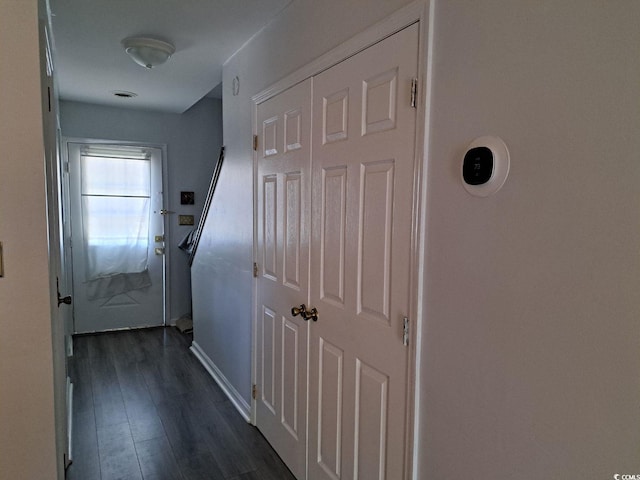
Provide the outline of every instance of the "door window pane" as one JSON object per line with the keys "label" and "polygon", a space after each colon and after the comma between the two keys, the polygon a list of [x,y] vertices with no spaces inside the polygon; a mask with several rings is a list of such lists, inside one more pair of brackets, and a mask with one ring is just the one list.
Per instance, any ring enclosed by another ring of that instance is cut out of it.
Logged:
{"label": "door window pane", "polygon": [[86,258],[86,277],[87,281],[119,274],[141,272],[147,269],[150,207],[150,160],[81,156],[81,179],[82,213]]}

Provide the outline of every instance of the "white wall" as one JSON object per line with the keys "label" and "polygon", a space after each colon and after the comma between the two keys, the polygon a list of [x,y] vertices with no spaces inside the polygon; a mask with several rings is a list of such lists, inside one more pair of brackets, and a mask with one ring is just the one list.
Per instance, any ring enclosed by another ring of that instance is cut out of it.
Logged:
{"label": "white wall", "polygon": [[[196,226],[203,207],[212,173],[218,158],[222,140],[221,100],[205,98],[182,114],[164,113],[101,106],[62,100],[60,107],[61,128],[63,136],[85,138],[144,142],[167,145],[168,204],[165,208],[176,213],[169,216],[168,240],[170,269],[170,307],[169,318],[173,322],[182,315],[191,312],[191,281],[187,255],[176,247],[192,227],[178,225],[178,214],[194,215]],[[180,205],[180,191],[195,191],[195,205]]]}
{"label": "white wall", "polygon": [[[429,158],[428,254],[423,368],[422,457],[424,479],[611,479],[615,473],[640,473],[640,134],[640,29],[640,3],[632,0],[607,2],[597,0],[467,1],[437,1],[435,12],[435,53]],[[503,189],[490,199],[473,198],[463,190],[458,173],[466,145],[475,137],[487,134],[501,135],[511,151],[511,172]]]}
{"label": "white wall", "polygon": [[5,277],[0,279],[0,475],[1,480],[56,479],[56,464],[51,326],[49,286],[43,137],[41,102],[37,1],[0,0],[0,150],[0,240],[3,244]]}
{"label": "white wall", "polygon": [[[335,47],[409,2],[402,0],[372,2],[368,0],[323,0],[296,0],[256,37],[228,61],[223,70],[223,109],[226,155],[214,201],[193,267],[194,339],[246,401],[250,404],[251,384],[251,352],[253,232],[253,177],[252,154],[251,97],[283,77]],[[240,83],[240,94],[234,97],[231,91],[233,80],[237,75]]]}

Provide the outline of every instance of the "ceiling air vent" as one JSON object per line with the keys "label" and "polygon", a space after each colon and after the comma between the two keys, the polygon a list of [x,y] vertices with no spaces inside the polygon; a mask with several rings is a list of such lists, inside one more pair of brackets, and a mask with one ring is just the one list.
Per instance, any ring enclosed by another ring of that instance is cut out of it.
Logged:
{"label": "ceiling air vent", "polygon": [[112,92],[114,96],[121,98],[132,98],[137,96],[137,94],[132,92],[124,91],[115,91],[113,92]]}

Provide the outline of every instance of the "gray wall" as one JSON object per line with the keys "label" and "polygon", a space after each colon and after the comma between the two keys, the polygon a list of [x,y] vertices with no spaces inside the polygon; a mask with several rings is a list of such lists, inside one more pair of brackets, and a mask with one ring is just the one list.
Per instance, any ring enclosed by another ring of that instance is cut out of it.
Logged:
{"label": "gray wall", "polygon": [[[249,405],[251,400],[251,358],[253,230],[253,173],[252,152],[251,97],[281,78],[342,43],[359,31],[374,23],[383,19],[408,1],[402,0],[372,2],[368,0],[326,0],[322,1],[300,0],[292,3],[254,39],[227,61],[223,71],[223,109],[226,155],[214,201],[193,267],[194,291],[194,339]],[[231,90],[235,75],[240,79],[240,95],[233,96]]]}
{"label": "gray wall", "polygon": [[[173,322],[182,315],[191,312],[191,281],[187,255],[176,246],[192,227],[178,225],[178,214],[193,214],[197,225],[214,167],[217,161],[222,140],[221,100],[205,98],[182,114],[162,113],[110,107],[65,101],[60,103],[60,115],[62,134],[67,137],[132,141],[167,145],[167,167],[168,191],[166,195],[168,203],[165,208],[176,213],[169,217],[168,238],[170,269],[170,307],[169,318]],[[180,205],[180,191],[195,191],[195,206]]]}
{"label": "gray wall", "polygon": [[[421,349],[417,459],[420,479],[573,478],[612,478],[613,474],[640,472],[640,344],[640,306],[637,291],[640,280],[640,108],[639,3],[635,1],[566,0],[562,1],[463,0],[454,2],[435,1],[430,114],[425,160],[428,180],[425,267],[423,335]],[[250,397],[252,211],[251,96],[401,6],[405,1],[299,1],[287,8],[283,14],[226,63],[224,74],[224,131],[228,155],[195,270],[204,279],[196,306],[196,341],[249,403]],[[502,191],[485,199],[470,196],[463,188],[458,174],[465,147],[476,137],[489,134],[502,136],[512,154],[512,170]],[[240,77],[240,95],[233,97],[230,90],[234,76]]]}

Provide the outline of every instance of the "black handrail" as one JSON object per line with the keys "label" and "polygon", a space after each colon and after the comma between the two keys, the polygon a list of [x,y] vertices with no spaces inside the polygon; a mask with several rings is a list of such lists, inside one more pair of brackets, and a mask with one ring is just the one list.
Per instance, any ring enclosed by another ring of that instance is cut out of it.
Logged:
{"label": "black handrail", "polygon": [[194,235],[193,246],[190,252],[189,259],[189,265],[192,265],[199,242],[212,201],[219,177],[225,154],[225,148],[223,145],[220,151],[219,158],[214,170],[208,192],[205,201],[202,214],[199,221],[197,228]]}

